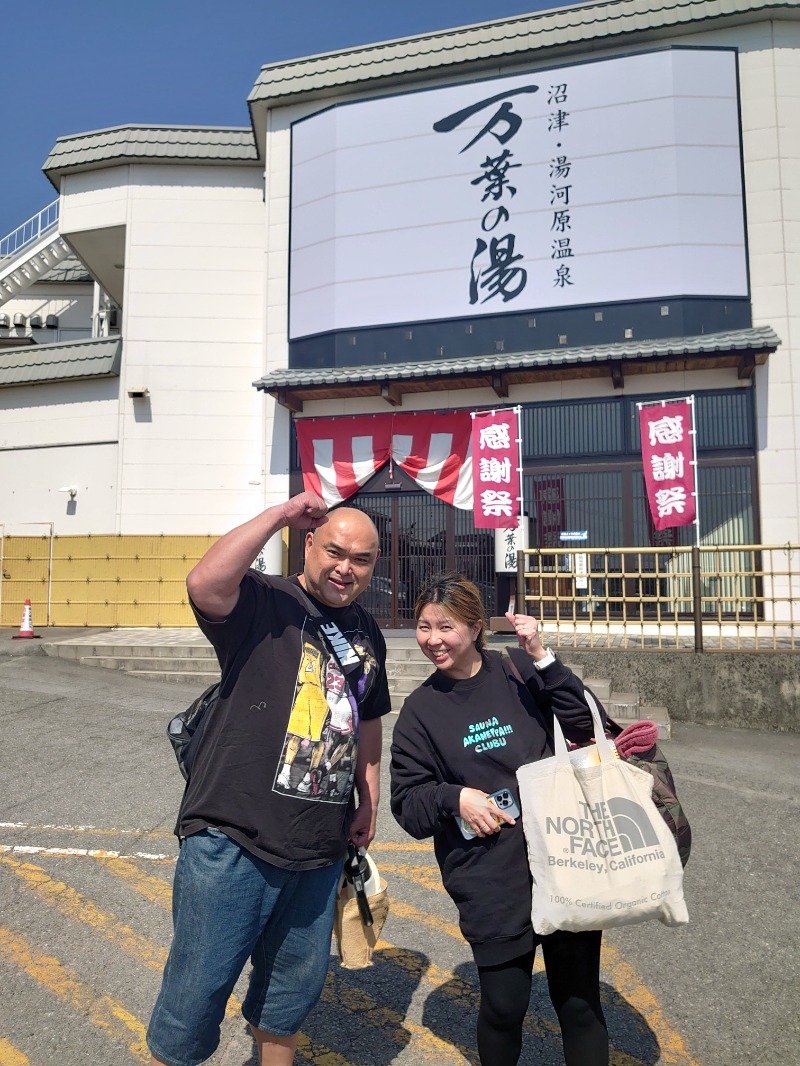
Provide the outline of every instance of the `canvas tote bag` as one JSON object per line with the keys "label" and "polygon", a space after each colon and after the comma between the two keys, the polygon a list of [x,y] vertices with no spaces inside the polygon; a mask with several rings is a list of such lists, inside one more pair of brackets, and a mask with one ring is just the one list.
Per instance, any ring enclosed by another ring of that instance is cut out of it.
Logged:
{"label": "canvas tote bag", "polygon": [[669,926],[683,925],[689,920],[683,893],[683,871],[675,840],[652,800],[652,775],[619,759],[604,732],[596,705],[587,692],[593,719],[598,765],[573,766],[558,719],[554,716],[554,756],[522,766],[517,770],[523,826],[533,880],[532,925],[541,936],[558,930],[575,931],[604,929],[656,918]]}

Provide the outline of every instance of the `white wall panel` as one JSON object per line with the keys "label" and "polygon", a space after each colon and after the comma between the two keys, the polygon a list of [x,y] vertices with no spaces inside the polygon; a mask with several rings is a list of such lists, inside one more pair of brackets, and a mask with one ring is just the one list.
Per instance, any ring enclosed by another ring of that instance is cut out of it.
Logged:
{"label": "white wall panel", "polygon": [[[113,530],[116,492],[117,446],[113,445],[0,451],[0,515],[8,532],[20,535],[30,531],[21,523],[30,522],[52,522],[57,535],[96,533],[106,533]],[[73,502],[60,488],[74,486],[78,491]]]}
{"label": "white wall panel", "polygon": [[63,234],[123,225],[127,222],[129,166],[118,166],[111,168],[64,176],[61,180],[61,202],[59,228]]}
{"label": "white wall panel", "polygon": [[0,448],[33,447],[69,443],[79,444],[117,438],[117,398],[119,383],[117,378],[97,381],[56,383],[0,389]]}
{"label": "white wall panel", "polygon": [[[262,371],[264,226],[263,179],[258,168],[136,166],[126,252],[125,357],[122,426],[124,438],[121,461],[121,532],[202,532],[220,529],[219,520],[210,525],[208,515],[238,512],[262,493],[262,406],[252,384]],[[145,383],[151,392],[146,404],[125,398],[127,386]]]}

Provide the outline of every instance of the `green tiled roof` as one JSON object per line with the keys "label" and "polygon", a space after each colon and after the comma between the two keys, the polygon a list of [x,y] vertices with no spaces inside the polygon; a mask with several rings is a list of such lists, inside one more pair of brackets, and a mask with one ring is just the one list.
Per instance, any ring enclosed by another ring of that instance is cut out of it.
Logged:
{"label": "green tiled roof", "polygon": [[299,389],[309,386],[331,386],[408,381],[415,379],[458,377],[465,375],[520,371],[584,364],[637,360],[650,360],[675,356],[708,355],[718,353],[775,350],[781,342],[771,327],[764,326],[698,336],[653,340],[641,340],[597,346],[573,347],[514,353],[501,353],[445,360],[316,369],[284,369],[272,371],[253,383],[259,390]]}
{"label": "green tiled roof", "polygon": [[91,282],[92,278],[89,272],[82,262],[75,255],[69,255],[55,264],[52,268],[42,275],[38,280],[49,282],[69,282],[84,281]]}
{"label": "green tiled roof", "polygon": [[471,64],[474,70],[497,71],[499,66],[541,57],[543,50],[566,52],[616,46],[636,33],[637,44],[684,32],[695,32],[726,24],[753,22],[759,19],[800,18],[798,2],[747,2],[743,0],[616,0],[600,3],[582,3],[514,17],[347,49],[264,66],[248,98],[250,103],[284,104],[294,97],[352,87],[380,79],[428,78],[455,64]]}
{"label": "green tiled roof", "polygon": [[120,337],[81,340],[63,343],[45,344],[0,351],[0,387],[8,387],[79,379],[112,377],[119,376],[122,342]]}
{"label": "green tiled roof", "polygon": [[58,138],[42,168],[55,185],[60,174],[72,168],[90,169],[94,167],[112,165],[133,160],[168,163],[209,164],[257,163],[257,152],[252,129],[237,127],[226,128],[198,126],[189,127],[160,125],[123,125]]}

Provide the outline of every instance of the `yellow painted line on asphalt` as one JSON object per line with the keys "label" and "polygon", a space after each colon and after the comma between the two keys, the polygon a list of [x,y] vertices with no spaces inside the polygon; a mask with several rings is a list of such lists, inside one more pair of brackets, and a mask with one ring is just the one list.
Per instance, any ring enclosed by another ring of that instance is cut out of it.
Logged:
{"label": "yellow painted line on asphalt", "polygon": [[656,1036],[660,1047],[661,1061],[667,1066],[702,1066],[686,1046],[682,1036],[670,1025],[656,996],[646,987],[633,966],[624,959],[620,951],[604,942],[601,957],[602,968],[609,978],[609,982],[624,999],[640,1013]]}
{"label": "yellow painted line on asphalt", "polygon": [[[628,1002],[645,1016],[663,1048],[665,1066],[701,1066],[687,1050],[681,1036],[671,1027],[657,1001],[638,976],[633,966],[625,962],[618,949],[604,943],[602,963],[611,983]],[[171,906],[171,883],[142,871],[129,861],[110,857],[99,861],[115,875],[126,881],[137,891],[152,901],[166,908]],[[404,902],[392,894],[390,916],[420,924],[465,943],[457,923],[432,915]],[[380,863],[382,873],[395,873],[421,884],[421,872],[425,873],[425,886],[445,895],[438,868],[414,865],[408,866]],[[440,969],[433,964],[427,964],[421,978],[434,987],[449,989],[457,978],[451,973]],[[376,950],[383,950],[393,961],[407,969],[415,969],[407,964],[414,953],[403,954],[403,950],[385,941],[379,941]],[[552,1022],[528,1018],[525,1027],[536,1035],[542,1035],[542,1026],[549,1031]],[[612,1066],[636,1066],[639,1061],[615,1050]],[[535,972],[544,972],[544,965],[539,951],[535,963]],[[465,990],[455,986],[452,990],[455,996],[472,987],[465,984]]]}
{"label": "yellow painted line on asphalt", "polygon": [[160,830],[146,830],[131,828],[100,827],[92,825],[68,825],[46,824],[39,825],[20,822],[0,822],[0,829],[18,829],[39,832],[43,831],[71,833],[89,833],[104,836],[109,835],[124,836],[128,835],[138,837],[142,839],[175,839],[172,831]]}
{"label": "yellow painted line on asphalt", "polygon": [[[44,870],[27,863],[23,864],[8,858],[0,857],[0,869],[5,865],[25,881],[41,899],[52,905],[67,917],[90,925],[112,942],[150,968],[161,973],[167,959],[167,951],[99,909],[96,905],[66,884],[51,878]],[[240,1005],[232,996],[225,1011],[228,1017],[239,1014]],[[166,882],[162,882],[166,889],[166,907],[170,907],[171,887]]]}
{"label": "yellow painted line on asphalt", "polygon": [[381,874],[396,874],[428,889],[446,895],[438,866],[428,865],[388,864],[381,862],[379,866]]}
{"label": "yellow painted line on asphalt", "polygon": [[431,842],[427,841],[385,842],[374,841],[370,846],[370,851],[379,852],[383,851],[388,852],[420,852],[433,854],[433,846]]}
{"label": "yellow painted line on asphalt", "polygon": [[38,951],[23,938],[7,929],[0,928],[0,958],[23,971],[47,991],[81,1013],[92,1024],[104,1032],[117,1043],[124,1044],[138,1061],[146,1064],[150,1058],[145,1039],[146,1031],[144,1025],[119,1002],[84,983],[57,959]]}
{"label": "yellow painted line on asphalt", "polygon": [[141,871],[133,862],[117,857],[104,857],[99,860],[100,864],[114,876],[125,882],[135,891],[150,901],[171,911],[172,887],[172,882]]}
{"label": "yellow painted line on asphalt", "polygon": [[65,883],[53,878],[44,870],[30,863],[23,863],[8,857],[0,856],[0,869],[15,874],[40,899],[53,907],[66,917],[91,927],[112,943],[151,969],[161,973],[166,962],[167,954],[166,950],[152,942],[112,916],[100,910],[93,902]]}
{"label": "yellow painted line on asphalt", "polygon": [[[669,1023],[657,998],[646,986],[633,965],[626,961],[618,949],[604,941],[601,960],[603,970],[609,978],[609,982],[629,1004],[644,1016],[659,1041],[665,1066],[701,1066],[688,1049],[680,1033]],[[427,925],[464,943],[464,939],[457,924],[420,911],[392,896],[390,912],[396,916]],[[380,863],[381,873],[394,873],[444,893],[438,869],[430,867],[393,865]],[[614,1062],[616,1066],[635,1061],[617,1051]],[[541,952],[537,952],[535,968],[538,973],[544,970]],[[436,873],[436,879],[433,884],[429,875]]]}
{"label": "yellow painted line on asphalt", "polygon": [[0,1038],[0,1066],[30,1066],[30,1060],[26,1055],[16,1048],[3,1038]]}

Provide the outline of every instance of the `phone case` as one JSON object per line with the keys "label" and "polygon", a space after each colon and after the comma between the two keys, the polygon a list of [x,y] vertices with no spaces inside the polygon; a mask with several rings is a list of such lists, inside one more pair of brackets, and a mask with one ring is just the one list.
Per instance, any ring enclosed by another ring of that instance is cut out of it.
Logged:
{"label": "phone case", "polygon": [[[513,793],[508,789],[500,789],[488,797],[498,808],[503,810],[516,820],[520,817],[520,811]],[[461,832],[465,839],[473,839],[477,835],[463,818],[457,816],[456,820],[459,826]]]}

